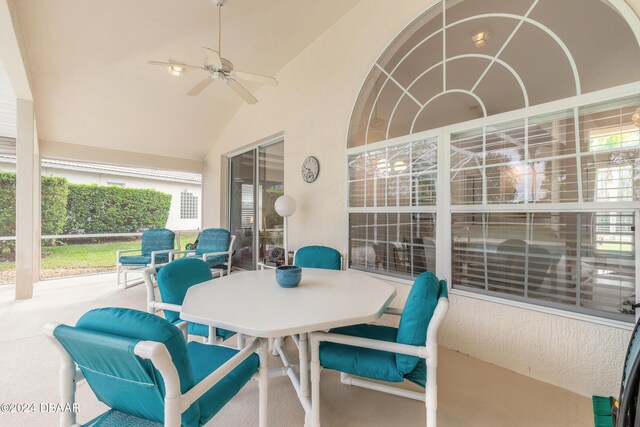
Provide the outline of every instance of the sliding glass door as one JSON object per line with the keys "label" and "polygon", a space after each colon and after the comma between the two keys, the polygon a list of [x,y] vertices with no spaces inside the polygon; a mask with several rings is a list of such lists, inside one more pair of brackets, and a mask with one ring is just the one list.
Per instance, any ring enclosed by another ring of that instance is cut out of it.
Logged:
{"label": "sliding glass door", "polygon": [[284,171],[283,167],[284,153],[284,141],[274,142],[229,158],[229,218],[230,230],[236,237],[233,261],[234,266],[245,269],[255,269],[258,262],[263,262],[273,248],[283,246],[283,219],[274,211],[275,200],[284,193]]}

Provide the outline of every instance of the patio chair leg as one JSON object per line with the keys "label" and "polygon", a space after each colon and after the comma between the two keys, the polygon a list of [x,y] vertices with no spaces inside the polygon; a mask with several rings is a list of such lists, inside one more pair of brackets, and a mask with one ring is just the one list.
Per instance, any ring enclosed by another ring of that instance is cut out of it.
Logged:
{"label": "patio chair leg", "polygon": [[117,268],[117,286],[120,286],[121,282],[121,267],[118,263]]}
{"label": "patio chair leg", "polygon": [[269,355],[268,343],[266,340],[262,340],[259,352],[260,365],[259,372],[259,427],[268,427],[268,376],[268,353]]}
{"label": "patio chair leg", "polygon": [[[61,403],[63,407],[68,404],[71,408],[75,408],[75,403],[76,383],[75,379],[76,375],[76,368],[75,364],[69,355],[65,352],[62,356],[62,365],[60,369],[60,389]],[[69,411],[63,411],[60,416],[60,426],[71,426],[76,424],[76,413],[74,409]]]}
{"label": "patio chair leg", "polygon": [[[425,397],[426,413],[426,427],[437,427],[437,371],[435,366],[431,367],[427,365],[427,375],[425,391],[426,395]],[[430,364],[428,360],[426,364]]]}
{"label": "patio chair leg", "polygon": [[319,340],[312,335],[311,336],[311,389],[311,427],[320,427],[320,372],[319,349]]}

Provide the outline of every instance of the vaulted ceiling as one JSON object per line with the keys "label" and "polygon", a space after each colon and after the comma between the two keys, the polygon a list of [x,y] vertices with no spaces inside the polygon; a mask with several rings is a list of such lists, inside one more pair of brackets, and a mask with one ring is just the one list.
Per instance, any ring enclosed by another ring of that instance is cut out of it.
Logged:
{"label": "vaulted ceiling", "polygon": [[[193,159],[202,159],[242,102],[231,90],[221,83],[211,85],[199,97],[189,97],[184,94],[206,75],[198,71],[189,71],[178,78],[170,76],[165,68],[146,65],[149,60],[165,61],[172,60],[198,65],[202,64],[204,57],[201,46],[217,46],[217,12],[212,0],[14,0],[21,29],[35,103],[38,134],[41,140]],[[356,4],[359,0],[228,0],[223,8],[223,55],[235,64],[236,69],[263,74],[274,75],[308,45]],[[255,93],[261,85],[247,83],[246,87]],[[270,87],[263,90],[279,90]]]}

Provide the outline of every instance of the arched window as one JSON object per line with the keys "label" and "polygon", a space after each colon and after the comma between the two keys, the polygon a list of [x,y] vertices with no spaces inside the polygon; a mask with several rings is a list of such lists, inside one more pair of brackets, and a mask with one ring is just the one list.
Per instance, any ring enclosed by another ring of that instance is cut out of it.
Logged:
{"label": "arched window", "polygon": [[484,294],[633,322],[630,304],[636,301],[636,216],[640,208],[640,22],[622,0],[451,0],[438,4],[411,23],[392,43],[376,63],[365,82],[353,112],[348,137],[350,267],[407,279],[427,270],[447,278],[454,290]]}

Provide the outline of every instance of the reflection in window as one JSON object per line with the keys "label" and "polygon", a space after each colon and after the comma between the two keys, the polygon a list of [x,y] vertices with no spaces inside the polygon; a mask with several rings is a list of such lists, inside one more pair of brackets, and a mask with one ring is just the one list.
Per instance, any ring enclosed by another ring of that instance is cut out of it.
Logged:
{"label": "reflection in window", "polygon": [[419,206],[435,206],[435,193],[437,166],[437,140],[432,138],[377,150],[368,151],[349,156],[348,162],[349,172],[349,207],[396,207]]}
{"label": "reflection in window", "polygon": [[623,319],[630,308],[630,301],[635,299],[635,248],[633,242],[633,214],[621,212],[564,212],[558,213],[525,212],[521,213],[458,213],[452,215],[452,282],[456,288],[501,295],[508,298],[529,300],[570,310],[590,313],[605,312],[609,317]]}
{"label": "reflection in window", "polygon": [[349,217],[350,257],[350,268],[392,275],[399,277],[414,277],[425,271],[435,272],[436,251],[435,240],[435,213],[351,213]]}

